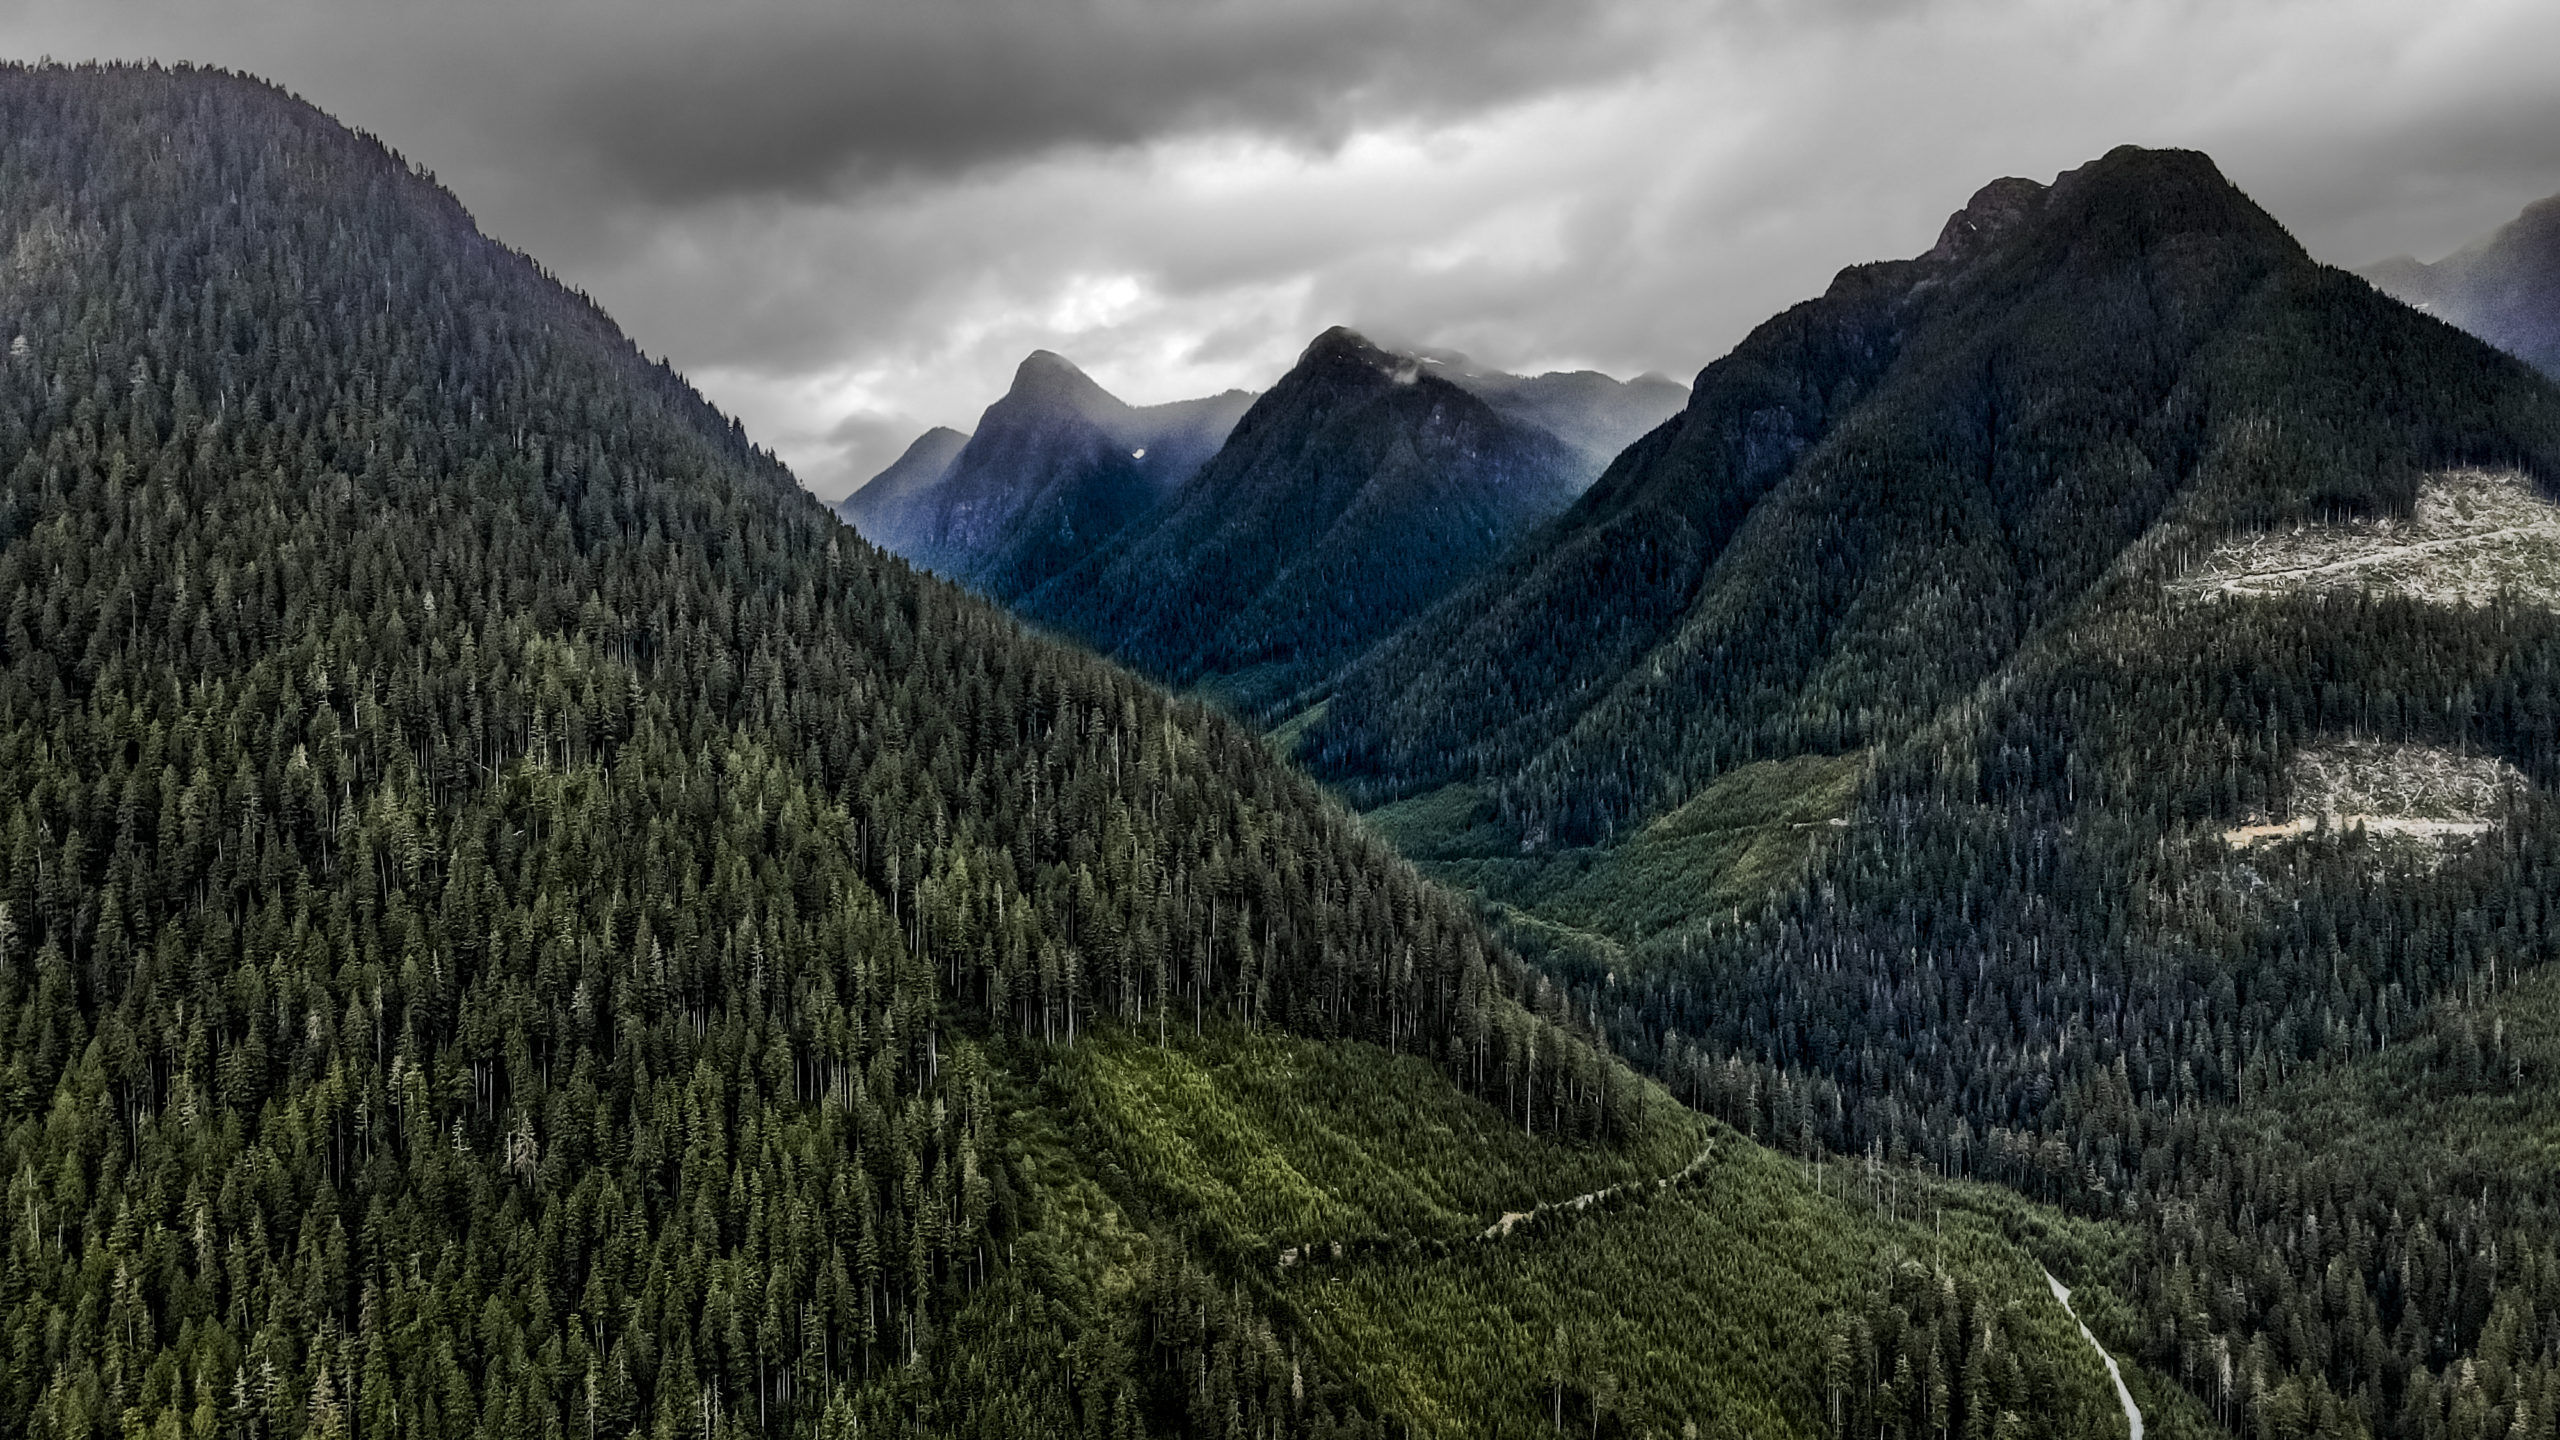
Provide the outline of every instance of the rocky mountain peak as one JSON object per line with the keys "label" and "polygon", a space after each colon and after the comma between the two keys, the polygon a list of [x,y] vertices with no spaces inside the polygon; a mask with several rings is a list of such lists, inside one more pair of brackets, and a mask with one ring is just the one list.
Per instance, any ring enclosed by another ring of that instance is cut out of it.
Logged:
{"label": "rocky mountain peak", "polygon": [[1031,352],[1018,366],[1005,400],[1038,402],[1046,406],[1061,406],[1091,417],[1118,417],[1128,408],[1065,357],[1044,349]]}
{"label": "rocky mountain peak", "polygon": [[2006,177],[1990,182],[1975,193],[1964,208],[1950,216],[1934,245],[1924,258],[1933,261],[1962,261],[1982,252],[2012,232],[2028,218],[2042,208],[2049,195],[2049,187],[2023,177]]}

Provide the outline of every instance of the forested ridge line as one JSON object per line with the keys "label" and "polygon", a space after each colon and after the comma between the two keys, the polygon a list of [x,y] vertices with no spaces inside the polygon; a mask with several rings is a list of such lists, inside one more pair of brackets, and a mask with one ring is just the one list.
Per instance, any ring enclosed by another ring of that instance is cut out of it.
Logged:
{"label": "forested ridge line", "polygon": [[1744,765],[1904,743],[2085,601],[2122,555],[2176,510],[2208,495],[2222,525],[2272,525],[2339,514],[2408,514],[2421,476],[2442,466],[2489,465],[2560,478],[2560,427],[2532,371],[2312,260],[2283,228],[2198,154],[2126,146],[2044,185],[2002,180],[1984,189],[1928,255],[1843,270],[1824,294],[1773,317],[1700,374],[1687,409],[1628,450],[1564,515],[1348,673],[1299,746],[1314,771],[1366,807],[1455,781],[1483,786],[1502,826],[1529,850],[1615,842]]}

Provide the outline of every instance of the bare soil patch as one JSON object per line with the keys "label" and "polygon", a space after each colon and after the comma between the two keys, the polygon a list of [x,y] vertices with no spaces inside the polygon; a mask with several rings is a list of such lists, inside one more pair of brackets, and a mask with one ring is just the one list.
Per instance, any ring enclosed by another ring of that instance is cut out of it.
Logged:
{"label": "bare soil patch", "polygon": [[2560,609],[2560,508],[2519,471],[2443,471],[2424,482],[2412,517],[2302,526],[2246,534],[2226,540],[2168,586],[2171,593],[2201,600],[2364,589],[2438,604],[2479,606],[2504,596]]}

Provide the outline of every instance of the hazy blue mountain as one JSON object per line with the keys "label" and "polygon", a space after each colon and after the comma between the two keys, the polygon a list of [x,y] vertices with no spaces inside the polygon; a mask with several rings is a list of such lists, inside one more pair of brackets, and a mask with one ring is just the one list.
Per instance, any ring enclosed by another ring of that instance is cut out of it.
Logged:
{"label": "hazy blue mountain", "polygon": [[916,542],[909,524],[925,513],[918,499],[940,483],[969,438],[968,434],[938,425],[917,438],[894,462],[837,503],[834,509],[868,538],[894,552],[903,553]]}
{"label": "hazy blue mountain", "polygon": [[1523,532],[1562,509],[1580,487],[1581,456],[1549,432],[1513,419],[1411,356],[1385,351],[1345,328],[1319,335],[1288,374],[1248,410],[1215,458],[1157,515],[1125,531],[1072,570],[1022,598],[1020,610],[1175,684],[1209,684],[1249,710],[1288,704],[1489,562]]}
{"label": "hazy blue mountain", "polygon": [[923,439],[881,478],[900,482],[874,503],[861,500],[879,480],[847,499],[848,517],[874,541],[916,563],[1000,598],[1011,598],[1072,564],[1130,522],[1151,512],[1206,461],[1253,398],[1242,391],[1148,407],[1129,407],[1066,359],[1044,349],[1023,360],[1008,391],[984,412],[975,430],[928,476],[932,452]]}
{"label": "hazy blue mountain", "polygon": [[2360,273],[2386,293],[2448,321],[2527,361],[2548,375],[2560,378],[2560,195],[2529,205],[2516,219],[2471,245],[2431,265],[2403,255],[2366,268]]}
{"label": "hazy blue mountain", "polygon": [[1651,371],[1625,382],[1596,371],[1560,371],[1524,376],[1483,369],[1460,356],[1425,353],[1422,358],[1436,373],[1481,397],[1506,417],[1544,429],[1578,451],[1593,479],[1630,444],[1678,412],[1688,399],[1688,387]]}

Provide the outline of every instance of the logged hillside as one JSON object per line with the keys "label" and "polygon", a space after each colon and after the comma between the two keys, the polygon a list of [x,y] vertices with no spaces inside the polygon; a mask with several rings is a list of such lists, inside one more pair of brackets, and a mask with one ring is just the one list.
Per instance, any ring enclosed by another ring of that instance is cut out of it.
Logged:
{"label": "logged hillside", "polygon": [[1512,540],[1565,507],[1578,487],[1575,452],[1545,431],[1506,419],[1479,397],[1339,327],[1316,338],[1292,369],[1238,421],[1223,450],[1152,519],[1131,527],[1073,569],[1015,602],[1018,611],[1172,685],[1201,687],[1248,714],[1274,717],[1495,558]]}
{"label": "logged hillside", "polygon": [[[1590,1021],[1247,733],[863,545],[701,398],[391,153],[265,84],[212,71],[0,69],[0,214],[15,256],[0,282],[0,911],[0,1173],[8,1177],[0,1429],[37,1436],[1520,1434],[1567,1416],[1598,1431],[1816,1434],[1829,1411],[1890,1432],[2082,1433],[2108,1411],[2103,1379],[2006,1234],[1852,1203],[1639,1081],[1586,1038]],[[1467,1239],[1564,1184],[1614,1197],[1500,1241]],[[1701,1313],[1724,1326],[1711,1353],[1689,1349]]]}
{"label": "logged hillside", "polygon": [[1357,788],[1418,792],[1376,812],[1380,829],[1436,869],[1513,906],[1509,927],[1676,1094],[1779,1146],[1991,1182],[2143,1236],[2102,1329],[2229,1425],[2260,1435],[2544,1434],[2560,1351],[2560,1307],[2537,1161],[2502,1138],[2395,1149],[2409,1130],[2540,1105],[2542,1049],[2500,1023],[2545,986],[2560,916],[2560,636],[2548,550],[2560,467],[2560,392],[2518,361],[2310,260],[2199,156],[2120,151],[2045,188],[2009,181],[1985,191],[1928,258],[1851,271],[1702,374],[1691,408],[1633,450],[1536,546],[1376,654],[1307,734],[1307,748]]}

